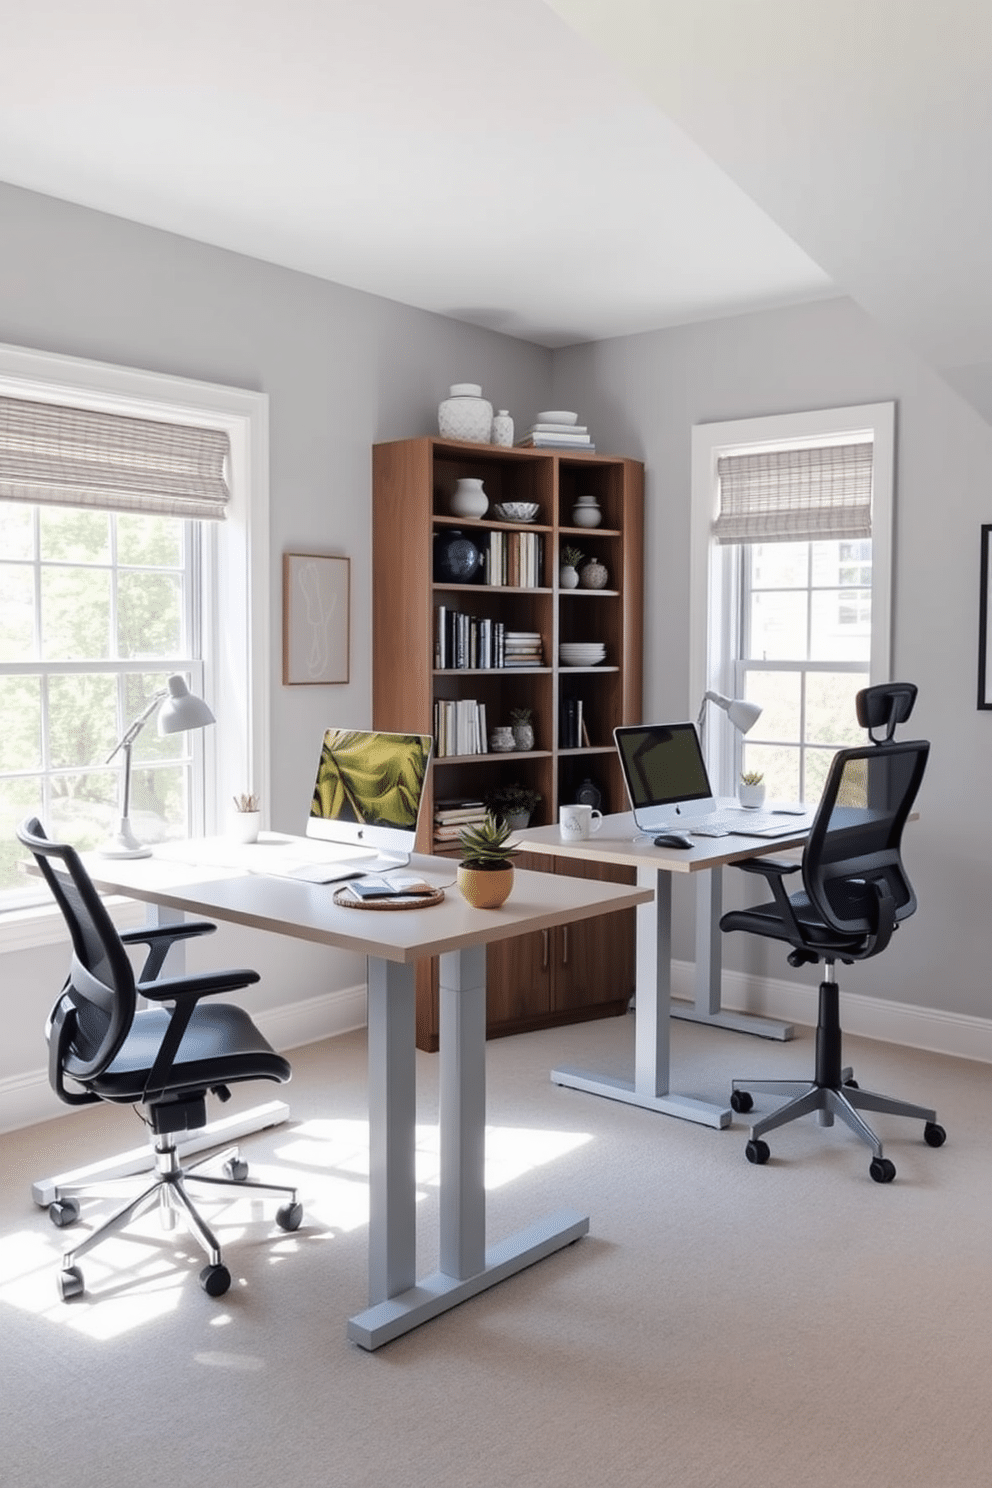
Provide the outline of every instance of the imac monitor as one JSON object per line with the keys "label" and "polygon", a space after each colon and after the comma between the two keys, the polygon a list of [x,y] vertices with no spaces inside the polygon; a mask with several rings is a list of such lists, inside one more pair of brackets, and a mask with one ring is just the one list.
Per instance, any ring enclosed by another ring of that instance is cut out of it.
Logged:
{"label": "imac monitor", "polygon": [[432,747],[431,735],[328,729],[323,736],[305,836],[349,850],[355,858],[375,857],[392,864],[407,862],[414,849]]}
{"label": "imac monitor", "polygon": [[614,729],[614,736],[635,821],[641,831],[651,833],[679,827],[714,811],[716,804],[695,726],[690,722],[672,724],[624,726]]}

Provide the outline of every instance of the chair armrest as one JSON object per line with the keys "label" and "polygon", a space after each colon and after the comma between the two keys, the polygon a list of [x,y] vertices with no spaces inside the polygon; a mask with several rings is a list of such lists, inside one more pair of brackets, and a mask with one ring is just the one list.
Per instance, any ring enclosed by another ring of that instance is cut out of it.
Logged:
{"label": "chair armrest", "polygon": [[172,943],[214,932],[217,925],[207,921],[181,921],[174,924],[142,927],[121,932],[120,937],[124,945],[143,944],[149,946],[149,952],[139,976],[140,981],[151,981],[158,977]]}
{"label": "chair armrest", "polygon": [[159,979],[149,984],[139,984],[137,989],[140,994],[154,1001],[174,1001],[169,1023],[146,1081],[143,1096],[145,1102],[153,1101],[163,1094],[178,1051],[196,1005],[203,997],[236,990],[259,982],[259,973],[243,968],[180,978]]}
{"label": "chair armrest", "polygon": [[776,876],[780,878],[800,870],[801,864],[797,861],[767,857],[747,859],[732,866],[744,872],[761,874],[770,881]]}

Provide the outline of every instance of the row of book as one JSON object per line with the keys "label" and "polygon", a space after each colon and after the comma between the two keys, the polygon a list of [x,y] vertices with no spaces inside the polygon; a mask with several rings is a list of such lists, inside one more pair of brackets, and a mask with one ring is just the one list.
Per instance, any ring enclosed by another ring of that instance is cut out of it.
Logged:
{"label": "row of book", "polygon": [[562,699],[559,717],[559,747],[563,749],[590,747],[590,739],[583,715],[583,699],[575,697],[566,697]]}
{"label": "row of book", "polygon": [[510,532],[494,529],[478,544],[483,554],[483,583],[496,587],[537,588],[543,583],[543,547],[541,535],[534,531]]}
{"label": "row of book", "polygon": [[538,667],[543,665],[543,643],[540,632],[511,630],[502,622],[474,615],[446,606],[436,606],[435,611],[434,663],[436,670]]}
{"label": "row of book", "polygon": [[435,754],[437,758],[488,753],[488,740],[485,703],[472,699],[443,700],[437,699],[434,705],[434,728]]}
{"label": "row of book", "polygon": [[590,451],[595,449],[587,426],[572,423],[538,422],[533,425],[525,436],[517,441],[518,446],[536,448],[575,449],[581,451]]}
{"label": "row of book", "polygon": [[443,850],[456,844],[463,830],[484,823],[487,809],[480,799],[456,798],[436,802],[433,821],[433,845],[436,850]]}

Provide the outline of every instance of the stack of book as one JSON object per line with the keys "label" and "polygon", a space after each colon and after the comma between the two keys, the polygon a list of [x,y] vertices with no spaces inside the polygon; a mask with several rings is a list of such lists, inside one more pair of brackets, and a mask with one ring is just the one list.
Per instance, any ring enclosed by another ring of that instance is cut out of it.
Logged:
{"label": "stack of book", "polygon": [[445,757],[488,753],[485,704],[474,699],[438,700],[434,703],[434,733],[436,757]]}
{"label": "stack of book", "polygon": [[461,832],[466,829],[483,823],[486,815],[486,809],[482,800],[462,798],[439,801],[435,804],[433,823],[433,846],[436,851],[448,850],[457,845]]}
{"label": "stack of book", "polygon": [[488,534],[488,543],[484,545],[484,581],[487,585],[526,588],[540,587],[542,580],[542,547],[540,534],[536,532],[505,532],[496,528]]}
{"label": "stack of book", "polygon": [[435,669],[489,669],[503,666],[504,624],[486,617],[479,617],[444,606],[437,606],[435,613]]}
{"label": "stack of book", "polygon": [[543,645],[540,632],[506,630],[503,637],[503,666],[508,667],[539,667],[543,665]]}
{"label": "stack of book", "polygon": [[562,701],[559,720],[560,748],[570,749],[590,746],[590,739],[583,716],[583,702],[581,698],[565,697]]}
{"label": "stack of book", "polygon": [[594,450],[595,446],[592,442],[587,426],[577,424],[538,422],[533,424],[528,433],[516,443],[522,447],[562,449]]}

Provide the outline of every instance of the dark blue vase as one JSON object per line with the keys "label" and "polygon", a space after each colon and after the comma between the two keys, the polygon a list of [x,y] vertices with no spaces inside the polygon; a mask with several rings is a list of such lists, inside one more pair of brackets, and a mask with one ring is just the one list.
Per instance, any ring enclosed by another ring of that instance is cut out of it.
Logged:
{"label": "dark blue vase", "polygon": [[480,574],[483,561],[482,553],[476,544],[464,535],[460,529],[451,528],[435,532],[433,543],[434,582],[467,583],[476,581]]}

